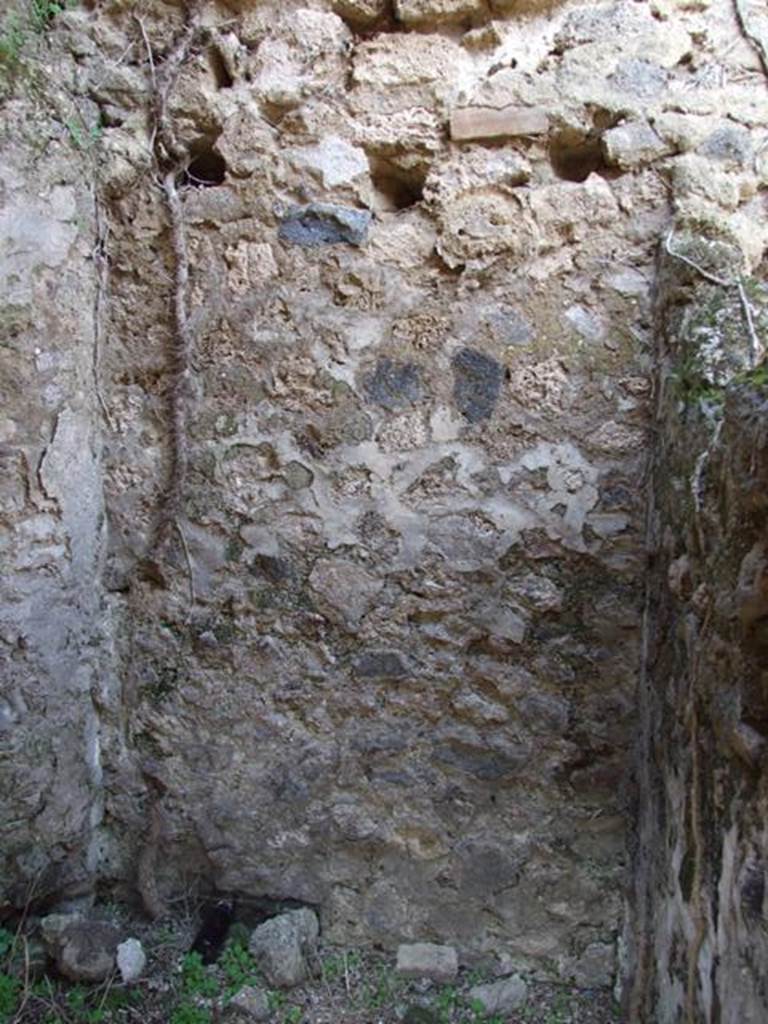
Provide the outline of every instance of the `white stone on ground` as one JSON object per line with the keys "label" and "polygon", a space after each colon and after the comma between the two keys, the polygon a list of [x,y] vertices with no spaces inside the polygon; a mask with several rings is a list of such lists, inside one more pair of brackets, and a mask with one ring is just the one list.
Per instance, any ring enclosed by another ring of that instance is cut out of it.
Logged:
{"label": "white stone on ground", "polygon": [[122,981],[127,984],[137,980],[142,974],[146,965],[146,955],[140,941],[134,938],[129,938],[118,944],[116,958]]}

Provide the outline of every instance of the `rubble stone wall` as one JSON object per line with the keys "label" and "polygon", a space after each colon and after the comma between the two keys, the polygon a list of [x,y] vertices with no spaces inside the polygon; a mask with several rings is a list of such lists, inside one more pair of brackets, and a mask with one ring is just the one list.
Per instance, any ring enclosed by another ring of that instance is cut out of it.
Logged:
{"label": "rubble stone wall", "polygon": [[[78,670],[57,655],[47,677],[17,659],[18,635],[9,633],[21,694],[37,689],[42,717],[77,767],[66,777],[82,808],[73,849],[90,851],[90,879],[165,895],[200,880],[225,891],[296,899],[320,907],[323,932],[337,942],[451,941],[467,957],[496,953],[512,964],[592,985],[612,984],[627,886],[626,816],[647,794],[626,784],[639,722],[635,708],[645,604],[647,456],[658,435],[654,401],[656,262],[661,248],[699,258],[695,238],[732,247],[740,274],[755,274],[766,244],[765,71],[730,2],[552,4],[430,0],[176,4],[106,0],[58,14],[45,42],[76,102],[77,120],[47,110],[72,163],[43,201],[49,221],[60,189],[84,205],[91,180],[96,195],[35,287],[65,289],[66,298],[44,300],[53,326],[22,330],[29,373],[42,374],[31,356],[80,369],[55,391],[8,385],[7,429],[32,431],[30,392],[48,395],[5,527],[24,553],[41,514],[32,487],[44,489],[47,561],[7,577],[14,588],[33,580],[42,601],[61,600],[79,625],[60,635]],[[174,471],[182,486],[160,550],[153,540]],[[20,797],[11,797],[19,823],[4,850],[26,849],[31,839]],[[40,819],[34,842],[48,850],[62,826]],[[55,708],[65,701],[93,745],[72,744],[77,728]],[[12,171],[20,205],[30,201],[29,172]],[[27,775],[31,751],[15,738],[14,770]],[[169,145],[186,154],[180,173],[168,175]],[[180,366],[179,309],[192,343]],[[27,716],[29,700],[9,696],[9,715]],[[6,877],[22,884],[31,872],[15,861]],[[49,752],[33,760],[42,774],[54,763]],[[6,114],[31,102],[17,91]],[[53,652],[41,626],[33,642]]]}

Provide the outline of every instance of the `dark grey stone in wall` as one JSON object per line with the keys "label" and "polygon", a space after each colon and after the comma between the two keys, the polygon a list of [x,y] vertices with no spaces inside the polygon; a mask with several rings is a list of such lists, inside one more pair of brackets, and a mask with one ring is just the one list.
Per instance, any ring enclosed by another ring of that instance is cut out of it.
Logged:
{"label": "dark grey stone in wall", "polygon": [[460,411],[471,424],[489,418],[492,413],[499,396],[503,374],[502,367],[494,359],[474,349],[464,348],[455,355],[453,361],[454,377],[454,399]]}
{"label": "dark grey stone in wall", "polygon": [[416,364],[396,361],[384,357],[378,360],[374,373],[364,380],[365,392],[370,400],[390,410],[397,409],[417,401],[422,397],[422,388],[419,368]]}
{"label": "dark grey stone in wall", "polygon": [[291,208],[282,220],[278,234],[281,240],[309,247],[346,243],[359,246],[365,242],[371,218],[370,212],[329,204],[313,203],[309,205]]}

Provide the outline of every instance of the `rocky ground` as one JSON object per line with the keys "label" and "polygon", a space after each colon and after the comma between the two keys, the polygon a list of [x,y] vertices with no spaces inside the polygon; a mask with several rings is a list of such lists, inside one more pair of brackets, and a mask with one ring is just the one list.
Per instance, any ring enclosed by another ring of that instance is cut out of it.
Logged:
{"label": "rocky ground", "polygon": [[[62,957],[61,939],[50,939],[61,921],[48,919],[13,930],[0,929],[0,1024],[211,1024],[259,1021],[288,1024],[524,1024],[614,1024],[621,1018],[608,992],[531,981],[518,976],[500,978],[492,965],[448,971],[441,981],[439,961],[448,947],[431,947],[433,977],[403,977],[404,954],[352,950],[316,944],[296,952],[282,927],[296,912],[267,921],[270,948],[259,953],[251,928],[235,922],[215,963],[205,966],[199,954],[189,952],[200,923],[200,913],[187,910],[152,926],[128,919],[118,907],[108,913],[86,921],[77,941],[78,949]],[[94,937],[104,925],[139,940],[147,961],[137,978],[127,983],[114,963],[102,980],[89,983],[62,977],[62,969],[87,976],[104,952]],[[306,973],[305,981],[289,989],[273,984],[283,970]],[[501,992],[507,1008],[495,1008],[488,1000]]]}

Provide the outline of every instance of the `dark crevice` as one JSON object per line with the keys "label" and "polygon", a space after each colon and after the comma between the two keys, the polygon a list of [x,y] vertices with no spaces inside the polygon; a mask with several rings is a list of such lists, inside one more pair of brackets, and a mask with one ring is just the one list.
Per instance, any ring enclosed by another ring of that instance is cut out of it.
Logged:
{"label": "dark crevice", "polygon": [[606,171],[599,135],[586,134],[574,129],[567,128],[550,138],[549,151],[551,165],[558,178],[569,181],[581,182],[587,179],[591,173]]}
{"label": "dark crevice", "polygon": [[231,74],[222,55],[216,46],[210,46],[207,52],[207,56],[210,67],[213,74],[217,89],[225,89],[232,88],[234,84],[234,79]]}
{"label": "dark crevice", "polygon": [[426,170],[405,170],[383,158],[373,157],[369,159],[371,179],[376,193],[376,205],[378,210],[383,212],[403,210],[415,205],[423,199],[423,191],[426,174]]}
{"label": "dark crevice", "polygon": [[396,19],[393,0],[388,0],[377,10],[373,4],[367,10],[359,5],[345,0],[334,0],[331,7],[335,13],[360,40],[371,38],[380,33],[402,31],[403,26],[398,23]]}
{"label": "dark crevice", "polygon": [[214,187],[222,184],[226,181],[227,167],[226,162],[222,156],[216,152],[209,140],[192,147],[190,161],[186,169],[181,176],[179,184],[198,187]]}

